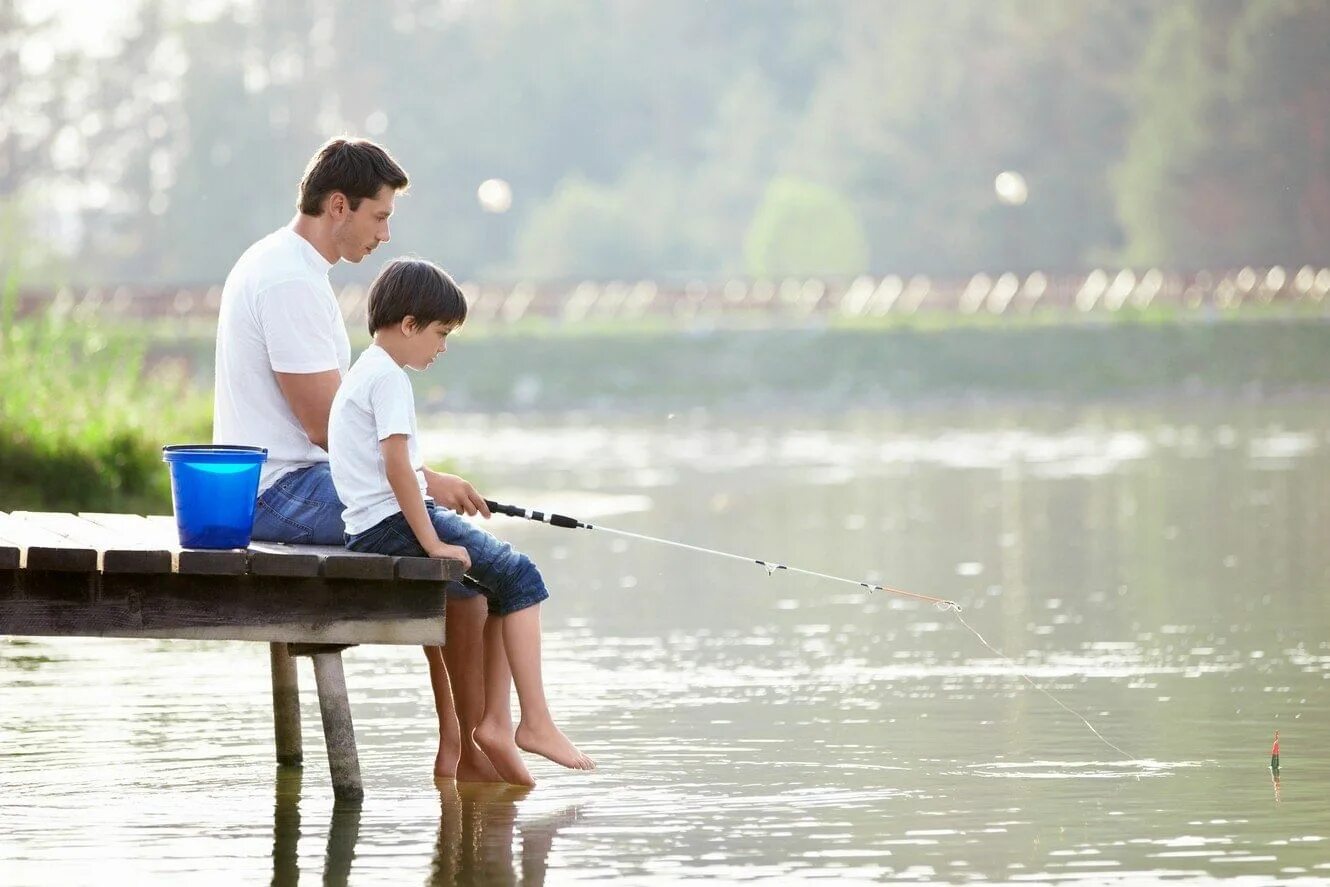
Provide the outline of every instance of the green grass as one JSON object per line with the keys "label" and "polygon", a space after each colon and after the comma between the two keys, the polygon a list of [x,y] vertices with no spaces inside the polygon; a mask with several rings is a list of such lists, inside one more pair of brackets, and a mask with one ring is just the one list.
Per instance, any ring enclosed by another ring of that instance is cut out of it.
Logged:
{"label": "green grass", "polygon": [[159,455],[164,443],[210,441],[211,400],[207,393],[191,386],[182,365],[164,361],[150,368],[145,361],[146,343],[134,329],[104,327],[92,317],[52,314],[15,321],[13,308],[17,283],[11,274],[0,297],[0,480],[0,512],[17,510],[170,512],[169,474]]}

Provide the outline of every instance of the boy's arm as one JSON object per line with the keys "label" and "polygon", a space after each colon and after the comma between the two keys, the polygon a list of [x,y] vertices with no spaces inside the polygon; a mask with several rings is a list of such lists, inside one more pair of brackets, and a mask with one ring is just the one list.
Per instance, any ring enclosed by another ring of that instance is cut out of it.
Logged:
{"label": "boy's arm", "polygon": [[445,544],[439,539],[425,506],[410,460],[407,443],[407,434],[393,434],[381,440],[380,447],[384,460],[386,476],[401,511],[419,542],[429,557],[461,559],[465,571],[470,569],[470,557],[463,547]]}
{"label": "boy's arm", "polygon": [[491,513],[483,498],[471,483],[456,475],[440,473],[425,467],[424,471],[428,493],[435,502],[460,514],[473,515],[479,514],[486,518],[491,518]]}

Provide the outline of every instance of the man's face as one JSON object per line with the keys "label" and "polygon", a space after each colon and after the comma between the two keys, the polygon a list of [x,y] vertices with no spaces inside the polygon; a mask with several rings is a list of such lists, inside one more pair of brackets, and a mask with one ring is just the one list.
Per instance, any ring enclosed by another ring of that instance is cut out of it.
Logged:
{"label": "man's face", "polygon": [[355,210],[350,210],[350,201],[343,195],[335,193],[330,201],[334,219],[333,236],[340,258],[348,262],[357,263],[363,260],[381,243],[387,242],[390,238],[389,219],[394,209],[395,190],[385,184],[375,197],[362,199]]}

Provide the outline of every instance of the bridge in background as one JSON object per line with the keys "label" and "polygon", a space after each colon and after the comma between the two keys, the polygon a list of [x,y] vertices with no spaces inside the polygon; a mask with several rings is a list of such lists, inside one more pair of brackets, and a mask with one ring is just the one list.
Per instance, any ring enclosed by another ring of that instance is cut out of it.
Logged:
{"label": "bridge in background", "polygon": [[[815,319],[900,317],[919,314],[1008,315],[1043,313],[1070,315],[1106,314],[1163,306],[1182,311],[1214,312],[1249,305],[1295,304],[1330,307],[1330,267],[1251,267],[1184,274],[1157,270],[1095,270],[1083,275],[1015,274],[977,274],[970,278],[935,280],[923,275],[844,278],[801,278],[683,282],[630,281],[550,283],[462,283],[470,308],[469,322],[479,325],[514,323],[533,318],[558,323],[633,321],[655,319],[686,326],[696,323],[789,324]],[[129,287],[19,291],[17,308],[20,316],[49,311],[57,314],[132,322],[166,318],[210,320],[216,317],[222,289],[219,285],[197,288]],[[363,326],[368,290],[361,285],[346,285],[337,294],[345,319],[355,327]]]}

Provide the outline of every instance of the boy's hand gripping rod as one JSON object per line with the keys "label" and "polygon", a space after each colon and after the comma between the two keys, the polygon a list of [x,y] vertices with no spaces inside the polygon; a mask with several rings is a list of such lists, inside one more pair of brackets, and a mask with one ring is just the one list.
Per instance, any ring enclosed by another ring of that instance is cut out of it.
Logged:
{"label": "boy's hand gripping rod", "polygon": [[769,574],[777,570],[790,571],[828,580],[856,585],[872,591],[881,591],[934,604],[941,609],[960,612],[961,608],[956,602],[881,585],[826,574],[763,560],[691,545],[679,542],[591,524],[564,515],[550,514],[500,503],[486,499],[486,504],[491,512],[540,522],[563,528],[597,530],[646,541],[658,543],[756,564],[765,568]]}

